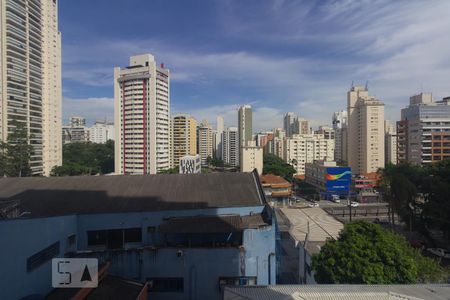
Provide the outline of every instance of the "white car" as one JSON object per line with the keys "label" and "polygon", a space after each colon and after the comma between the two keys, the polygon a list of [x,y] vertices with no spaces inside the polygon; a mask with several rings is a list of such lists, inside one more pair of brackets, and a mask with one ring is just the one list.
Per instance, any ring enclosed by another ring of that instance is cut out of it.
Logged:
{"label": "white car", "polygon": [[338,195],[332,195],[332,200],[331,198],[332,202],[336,203],[340,203],[340,199]]}
{"label": "white car", "polygon": [[308,206],[312,208],[315,207],[319,207],[319,203],[315,202],[311,202],[313,203],[309,203]]}
{"label": "white car", "polygon": [[359,205],[359,203],[354,201],[351,201],[350,205],[349,203],[349,206],[354,207],[358,207]]}
{"label": "white car", "polygon": [[450,259],[450,251],[440,248],[428,248],[427,251],[437,256]]}

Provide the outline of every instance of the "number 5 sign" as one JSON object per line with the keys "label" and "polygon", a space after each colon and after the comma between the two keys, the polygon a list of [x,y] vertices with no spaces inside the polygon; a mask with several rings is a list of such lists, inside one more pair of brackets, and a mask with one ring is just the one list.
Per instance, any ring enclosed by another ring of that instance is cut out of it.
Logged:
{"label": "number 5 sign", "polygon": [[94,288],[98,286],[98,260],[94,258],[56,258],[52,260],[52,286],[55,288]]}

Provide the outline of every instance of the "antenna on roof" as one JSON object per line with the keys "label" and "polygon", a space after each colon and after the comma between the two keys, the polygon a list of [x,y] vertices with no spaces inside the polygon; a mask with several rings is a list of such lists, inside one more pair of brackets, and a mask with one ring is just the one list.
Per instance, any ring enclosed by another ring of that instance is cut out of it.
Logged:
{"label": "antenna on roof", "polygon": [[354,81],[352,79],[351,88],[350,88],[351,90],[354,86]]}
{"label": "antenna on roof", "polygon": [[368,91],[368,86],[369,82],[367,79],[365,86],[365,90]]}

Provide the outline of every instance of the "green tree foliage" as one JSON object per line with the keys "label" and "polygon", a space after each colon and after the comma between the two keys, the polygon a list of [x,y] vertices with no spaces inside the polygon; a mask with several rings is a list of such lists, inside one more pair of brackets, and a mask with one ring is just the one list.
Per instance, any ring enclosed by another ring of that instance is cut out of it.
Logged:
{"label": "green tree foliage", "polygon": [[178,174],[179,172],[179,168],[178,166],[176,167],[163,170],[162,170],[158,173],[163,174]]}
{"label": "green tree foliage", "polygon": [[110,140],[103,144],[89,143],[75,143],[65,144],[63,147],[63,165],[53,168],[52,172],[52,176],[67,176],[88,175],[105,174],[114,172],[114,141]]}
{"label": "green tree foliage", "polygon": [[378,225],[362,221],[347,224],[337,240],[328,240],[319,253],[313,257],[313,268],[315,272],[315,280],[320,283],[349,284],[398,284],[439,282],[445,278],[445,272],[436,261],[421,255],[418,251],[411,248],[403,237],[386,230]]}
{"label": "green tree foliage", "polygon": [[30,135],[29,137],[27,128],[25,124],[17,121],[12,121],[11,124],[13,129],[8,134],[7,143],[0,142],[0,176],[15,177],[20,177],[31,176],[32,172],[30,166],[30,159],[33,152],[33,148],[29,143]]}
{"label": "green tree foliage", "polygon": [[380,170],[382,177],[380,184],[385,200],[390,203],[392,214],[391,219],[393,222],[393,215],[395,211],[405,222],[410,222],[414,227],[423,231],[431,227],[442,230],[450,241],[450,177],[450,160],[445,160],[423,166],[418,166],[407,164],[391,165],[387,165],[385,169]]}
{"label": "green tree foliage", "polygon": [[289,181],[293,181],[293,176],[296,172],[296,171],[292,165],[288,164],[282,160],[282,159],[275,155],[271,154],[265,154],[263,158],[263,174],[272,174],[283,177],[284,178]]}

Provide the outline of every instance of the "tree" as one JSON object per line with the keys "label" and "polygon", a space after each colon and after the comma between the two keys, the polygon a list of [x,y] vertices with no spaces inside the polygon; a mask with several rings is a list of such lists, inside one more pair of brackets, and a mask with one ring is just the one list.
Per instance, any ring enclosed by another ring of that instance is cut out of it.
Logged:
{"label": "tree", "polygon": [[329,240],[322,248],[319,254],[313,256],[313,269],[315,273],[315,280],[319,283],[350,284],[389,284],[426,283],[440,281],[445,278],[445,272],[435,260],[424,257],[416,250],[410,247],[403,237],[384,229],[378,225],[362,221],[358,221],[346,225],[337,240]]}
{"label": "tree", "polygon": [[179,172],[179,168],[178,166],[176,167],[162,170],[158,173],[163,174],[178,174]]}
{"label": "tree", "polygon": [[8,132],[7,143],[0,142],[0,176],[19,177],[32,176],[32,171],[30,165],[30,160],[33,152],[33,148],[29,143],[31,136],[28,135],[28,131],[26,125],[23,123],[14,120],[10,123],[12,126],[12,131]]}
{"label": "tree", "polygon": [[265,154],[263,157],[263,174],[273,174],[279,176],[280,176],[289,181],[293,181],[293,176],[296,172],[296,171],[293,167],[293,166],[285,162],[280,158],[277,156],[273,154]]}
{"label": "tree", "polygon": [[63,165],[53,168],[52,172],[52,176],[68,176],[87,175],[106,174],[114,171],[114,141],[109,140],[104,144],[99,144],[87,142],[88,143],[75,143],[65,144],[63,147]]}

